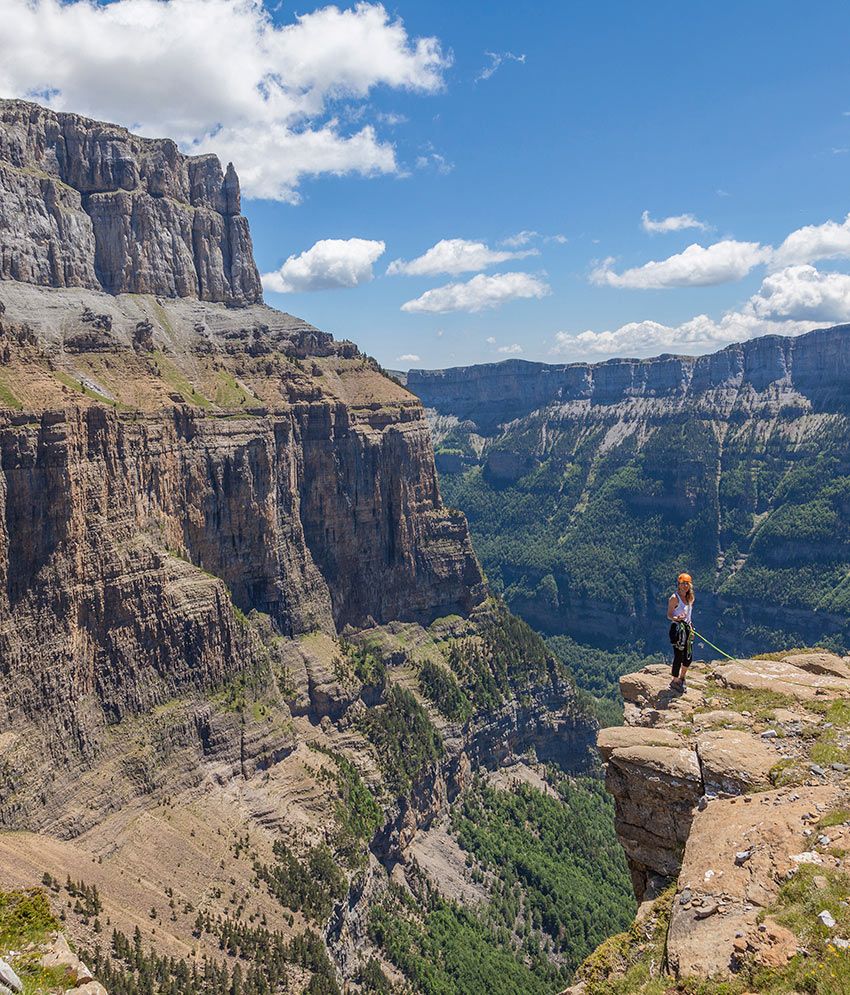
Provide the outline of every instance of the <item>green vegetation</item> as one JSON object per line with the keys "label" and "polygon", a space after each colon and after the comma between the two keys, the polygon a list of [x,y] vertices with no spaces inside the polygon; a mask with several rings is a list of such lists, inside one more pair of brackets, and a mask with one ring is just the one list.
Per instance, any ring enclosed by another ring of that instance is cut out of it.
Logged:
{"label": "green vegetation", "polygon": [[479,866],[495,877],[501,884],[492,901],[498,914],[496,921],[520,933],[525,938],[540,932],[551,940],[552,951],[570,971],[605,938],[630,922],[636,910],[628,869],[613,827],[613,803],[601,783],[591,778],[572,779],[551,772],[559,797],[550,797],[530,787],[520,787],[510,792],[494,789],[479,781],[467,792],[453,816],[453,829],[462,847],[472,855]]}
{"label": "green vegetation", "polygon": [[[59,988],[63,991],[74,982],[65,968],[44,968],[40,963],[40,954],[36,951],[19,952],[30,944],[43,944],[49,939],[50,933],[59,929],[60,925],[51,912],[46,893],[39,889],[29,889],[24,891],[0,892],[0,956],[8,957],[24,985],[24,995],[44,995]],[[17,951],[15,958],[8,956],[12,950]]]}
{"label": "green vegetation", "polygon": [[422,995],[549,995],[558,989],[559,973],[540,955],[529,967],[503,942],[503,938],[489,928],[470,910],[429,893],[424,911],[401,889],[393,888],[383,900],[372,908],[369,919],[370,938],[410,981],[415,991]]}
{"label": "green vegetation", "polygon": [[59,923],[53,915],[45,892],[39,889],[30,889],[24,891],[0,892],[0,950],[22,947],[32,942],[37,943],[42,941],[50,931],[59,929]]}
{"label": "green vegetation", "polygon": [[[514,423],[488,443],[488,452],[503,450],[527,459],[528,472],[511,482],[494,477],[484,465],[440,474],[444,499],[467,514],[477,552],[493,588],[504,596],[510,608],[549,635],[570,638],[552,649],[572,668],[578,685],[602,700],[616,701],[616,664],[599,656],[600,648],[617,656],[667,652],[664,602],[676,573],[685,568],[694,576],[699,597],[722,597],[712,639],[733,653],[765,652],[816,643],[837,652],[847,651],[850,614],[850,437],[844,417],[807,436],[788,431],[784,419],[728,432],[721,449],[711,421],[692,418],[630,434],[602,450],[609,428],[544,409]],[[441,445],[473,456],[469,435],[458,427]],[[752,622],[750,605],[755,595],[774,613],[758,624]]]}
{"label": "green vegetation", "polygon": [[473,709],[469,698],[465,695],[452,672],[429,659],[421,664],[418,677],[421,690],[444,716],[451,721],[464,722],[471,717]]}
{"label": "green vegetation", "polygon": [[223,408],[238,408],[258,403],[256,399],[240,385],[229,371],[223,370],[216,374],[216,386],[214,400],[216,405]]}
{"label": "green vegetation", "polygon": [[[663,963],[665,937],[676,886],[657,899],[651,917],[633,925],[628,932],[611,937],[582,964],[575,977],[587,983],[586,995],[741,995],[748,992],[763,995],[845,995],[850,989],[850,958],[831,942],[832,936],[850,936],[850,907],[846,901],[850,888],[850,877],[845,872],[804,864],[791,879],[783,884],[776,902],[762,916],[768,915],[795,934],[801,951],[781,968],[763,968],[748,957],[742,958],[740,972],[726,980],[703,978],[675,978],[658,974],[656,965]],[[818,914],[827,909],[837,922],[831,931],[819,921]]]}
{"label": "green vegetation", "polygon": [[199,915],[195,925],[195,932],[200,938],[205,932],[216,938],[223,953],[237,959],[231,970],[226,961],[216,961],[205,957],[199,962],[161,956],[151,949],[145,952],[138,927],[132,940],[118,931],[113,931],[110,952],[105,956],[98,945],[84,957],[111,995],[265,995],[288,988],[288,965],[292,964],[309,970],[312,975],[304,995],[340,995],[333,968],[321,939],[311,930],[288,941],[280,934],[259,926],[251,926],[226,917]]}
{"label": "green vegetation", "polygon": [[517,696],[521,703],[528,692],[549,682],[572,683],[569,673],[549,651],[544,641],[527,623],[510,613],[501,601],[491,601],[479,620],[477,635],[451,641],[444,651],[448,664],[462,691],[477,712],[494,710],[509,697]]}
{"label": "green vegetation", "polygon": [[578,688],[590,698],[583,699],[588,709],[598,720],[601,726],[622,725],[623,708],[619,688],[619,677],[638,670],[649,663],[659,663],[659,655],[645,656],[641,647],[623,647],[610,651],[580,644],[568,636],[553,636],[546,639],[547,646],[570,672]]}
{"label": "green vegetation", "polygon": [[410,691],[393,685],[387,692],[385,704],[369,710],[360,722],[363,731],[375,746],[386,781],[391,791],[397,795],[406,794],[423,771],[434,764],[443,753],[442,741],[424,709]]}
{"label": "green vegetation", "polygon": [[342,755],[311,744],[311,749],[329,756],[333,759],[335,766],[333,772],[323,767],[319,774],[320,780],[333,784],[337,793],[335,812],[338,831],[331,843],[335,852],[352,870],[362,866],[366,859],[366,848],[376,832],[384,822],[384,815],[371,790],[363,781],[354,765]]}
{"label": "green vegetation", "polygon": [[117,402],[110,398],[95,391],[84,385],[81,380],[61,371],[54,371],[54,376],[63,384],[73,390],[99,403],[111,406],[115,406]]}
{"label": "green vegetation", "polygon": [[153,354],[160,375],[171,388],[173,393],[181,395],[186,404],[193,405],[205,409],[209,409],[213,406],[209,399],[200,394],[171,360],[160,350],[155,350]]}
{"label": "green vegetation", "polygon": [[18,399],[6,383],[0,378],[0,406],[11,408],[14,410],[23,410],[23,403]]}
{"label": "green vegetation", "polygon": [[347,893],[347,881],[329,848],[324,843],[309,850],[304,863],[298,859],[284,842],[279,840],[274,843],[273,850],[276,861],[271,865],[255,862],[254,870],[258,880],[266,883],[270,892],[281,905],[294,911],[302,911],[306,917],[321,924],[328,919],[336,903],[342,900]]}
{"label": "green vegetation", "polygon": [[850,750],[847,746],[847,735],[850,728],[850,700],[836,700],[831,702],[825,713],[825,722],[810,751],[810,757],[813,762],[823,765],[834,763],[850,763]]}
{"label": "green vegetation", "polygon": [[340,645],[351,666],[356,677],[366,686],[383,688],[386,682],[386,667],[379,653],[374,652],[368,648],[358,646],[341,639]]}

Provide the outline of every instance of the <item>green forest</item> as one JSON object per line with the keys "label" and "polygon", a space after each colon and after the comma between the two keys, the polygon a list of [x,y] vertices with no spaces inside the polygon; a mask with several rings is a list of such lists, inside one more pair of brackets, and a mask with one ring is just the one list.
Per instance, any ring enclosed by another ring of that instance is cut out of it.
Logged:
{"label": "green forest", "polygon": [[[515,423],[489,441],[482,460],[440,474],[445,502],[467,513],[477,552],[493,589],[503,595],[510,608],[550,637],[550,648],[570,667],[580,687],[613,701],[618,674],[647,658],[664,659],[668,651],[664,618],[667,598],[679,570],[691,572],[696,584],[698,618],[708,622],[711,640],[734,653],[769,651],[796,645],[820,645],[838,651],[846,651],[850,619],[850,438],[845,421],[836,417],[814,437],[800,437],[777,421],[770,426],[744,423],[728,432],[721,447],[712,422],[688,418],[603,446],[607,426],[585,425],[545,409]],[[489,472],[488,452],[517,453],[528,469],[518,478],[505,480]],[[442,441],[443,448],[463,449],[466,443],[461,429]]]}

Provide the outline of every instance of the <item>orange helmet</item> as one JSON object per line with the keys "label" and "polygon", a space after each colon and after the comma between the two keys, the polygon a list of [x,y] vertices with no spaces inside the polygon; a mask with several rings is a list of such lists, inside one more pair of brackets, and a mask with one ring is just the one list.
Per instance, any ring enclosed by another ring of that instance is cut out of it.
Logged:
{"label": "orange helmet", "polygon": [[691,575],[687,573],[680,573],[677,579],[679,583],[685,582],[690,584],[692,581]]}

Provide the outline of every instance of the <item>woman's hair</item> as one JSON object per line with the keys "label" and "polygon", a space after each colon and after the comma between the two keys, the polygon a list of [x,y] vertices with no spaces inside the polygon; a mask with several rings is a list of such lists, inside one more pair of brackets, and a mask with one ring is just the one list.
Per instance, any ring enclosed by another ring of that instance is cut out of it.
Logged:
{"label": "woman's hair", "polygon": [[677,593],[678,591],[678,584],[683,582],[687,584],[687,591],[683,600],[688,604],[692,605],[695,599],[693,582],[690,575],[679,575],[677,582]]}

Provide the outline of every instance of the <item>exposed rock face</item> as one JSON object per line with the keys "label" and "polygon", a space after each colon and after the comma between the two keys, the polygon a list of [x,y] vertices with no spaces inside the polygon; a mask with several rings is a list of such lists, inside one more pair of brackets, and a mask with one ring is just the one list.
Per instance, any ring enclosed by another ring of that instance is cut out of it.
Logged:
{"label": "exposed rock face", "polygon": [[579,363],[555,365],[515,360],[442,370],[409,370],[406,384],[429,408],[470,421],[491,432],[496,427],[549,404],[618,405],[630,399],[671,399],[681,405],[696,402],[707,410],[737,404],[748,394],[754,399],[771,386],[783,393],[815,398],[822,404],[846,404],[850,369],[850,354],[844,344],[850,326],[843,325],[798,337],[766,336],[729,346],[717,353],[698,357],[665,355],[651,359],[614,359],[596,364]]}
{"label": "exposed rock face", "polygon": [[[845,753],[850,745],[850,732],[829,705],[850,697],[850,678],[833,676],[848,663],[830,654],[798,654],[779,661],[751,660],[698,665],[689,672],[687,694],[674,693],[661,667],[650,667],[622,679],[628,725],[599,732],[598,746],[606,766],[606,784],[616,801],[617,831],[629,860],[638,899],[649,904],[672,879],[677,882],[665,947],[666,970],[678,977],[729,976],[747,962],[782,968],[797,952],[801,939],[764,915],[778,899],[781,885],[807,863],[845,871],[850,865],[843,842],[850,834],[845,810],[850,789],[849,767],[840,762],[823,765],[811,762],[812,751],[829,745]],[[819,820],[834,812],[828,829],[818,829]],[[747,709],[728,706],[745,699]]]}
{"label": "exposed rock face", "polygon": [[224,174],[216,156],[183,156],[172,141],[137,138],[125,129],[20,101],[0,100],[0,277],[50,287],[84,287],[114,294],[130,293],[188,297],[240,305],[258,302],[263,298],[246,219],[240,215],[239,182],[231,163]]}
{"label": "exposed rock face", "polygon": [[[27,718],[41,723],[43,774],[27,771],[28,788],[0,807],[0,824],[33,824],[32,802],[50,780],[51,752],[72,750],[83,764],[92,759],[108,723],[148,710],[180,693],[216,686],[257,656],[233,616],[233,606],[269,616],[275,634],[291,638],[317,630],[333,635],[345,626],[466,612],[485,595],[463,516],[441,507],[428,431],[419,403],[345,344],[267,308],[235,312],[213,305],[102,298],[83,291],[52,291],[0,283],[8,307],[0,320],[0,340],[9,352],[0,379],[22,410],[0,409],[0,715],[5,729]],[[148,348],[138,348],[138,327],[143,327]],[[97,329],[85,314],[104,315]],[[314,372],[307,373],[299,356],[307,357]]]}
{"label": "exposed rock face", "polygon": [[[4,105],[0,122],[0,219],[0,292],[0,831],[0,888],[46,887],[85,961],[70,960],[61,942],[45,953],[51,966],[72,966],[80,995],[101,995],[97,926],[70,901],[78,879],[99,890],[109,925],[184,964],[227,959],[216,929],[254,923],[289,941],[312,927],[325,937],[309,964],[317,979],[327,950],[348,980],[363,966],[370,904],[388,884],[418,873],[415,843],[441,818],[478,764],[515,763],[528,749],[569,769],[582,768],[596,728],[551,657],[528,678],[521,653],[512,652],[511,683],[464,721],[449,722],[422,692],[418,677],[425,650],[445,669],[456,641],[475,644],[495,617],[462,515],[443,506],[421,403],[352,345],[252,300],[250,242],[244,242],[250,269],[216,255],[220,233],[240,230],[238,184],[211,159],[184,159],[170,143],[145,142],[119,130],[15,103]],[[281,840],[306,860],[307,848],[328,843],[352,890],[326,916],[308,919],[258,883],[255,860],[274,865]],[[410,775],[410,790],[396,798],[377,739],[362,720],[379,717],[396,685],[414,695],[415,716],[443,740]],[[346,793],[356,784],[369,818],[363,830],[344,821]],[[359,646],[378,654],[375,683],[357,669]],[[309,984],[301,954],[293,953],[289,991]],[[457,875],[472,889],[471,873],[460,855]],[[258,954],[249,970],[269,968]]]}

